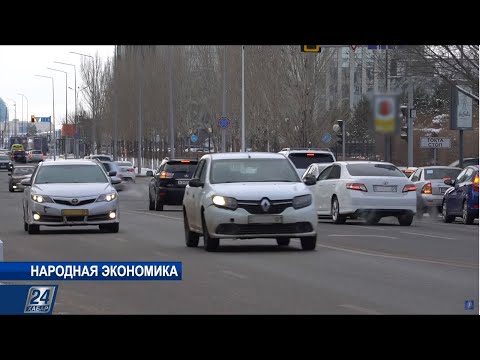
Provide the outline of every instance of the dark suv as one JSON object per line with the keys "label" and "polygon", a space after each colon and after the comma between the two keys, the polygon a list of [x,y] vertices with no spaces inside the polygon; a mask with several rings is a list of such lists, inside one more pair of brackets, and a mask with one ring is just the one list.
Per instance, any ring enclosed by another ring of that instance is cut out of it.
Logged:
{"label": "dark suv", "polygon": [[154,176],[149,184],[149,210],[163,211],[163,205],[181,205],[184,198],[185,188],[192,176],[199,160],[195,159],[164,159],[161,163]]}
{"label": "dark suv", "polygon": [[26,163],[27,161],[26,152],[23,150],[16,150],[11,153],[11,158],[16,162],[21,162]]}

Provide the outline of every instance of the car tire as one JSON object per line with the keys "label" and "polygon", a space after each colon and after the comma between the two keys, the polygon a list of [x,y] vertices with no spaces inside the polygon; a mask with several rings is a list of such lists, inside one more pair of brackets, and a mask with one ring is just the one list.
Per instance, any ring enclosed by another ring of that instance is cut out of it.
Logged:
{"label": "car tire", "polygon": [[306,237],[302,237],[300,238],[302,250],[314,250],[316,247],[317,237],[315,236],[310,236]]}
{"label": "car tire", "polygon": [[149,210],[154,210],[155,208],[155,203],[156,202],[152,201],[150,194],[149,196]]}
{"label": "car tire", "polygon": [[276,237],[277,244],[280,246],[288,246],[290,243],[290,238],[284,237],[278,237],[277,239]]}
{"label": "car tire", "polygon": [[466,200],[464,200],[462,209],[462,218],[463,224],[468,225],[470,225],[474,223],[474,221],[475,217],[471,214],[469,214],[468,209],[468,205]]}
{"label": "car tire", "polygon": [[24,222],[24,231],[28,231],[28,223]]}
{"label": "car tire", "polygon": [[442,206],[442,219],[444,223],[451,223],[455,220],[455,216],[452,215],[448,215],[448,210],[447,205],[445,201],[443,201]]}
{"label": "car tire", "polygon": [[9,188],[9,192],[13,192],[16,190],[12,189],[14,188],[10,186]]}
{"label": "car tire", "polygon": [[332,220],[334,224],[341,224],[345,223],[346,219],[346,216],[339,213],[339,209],[340,209],[338,200],[336,196],[334,196],[334,197],[331,204],[331,212]]}
{"label": "car tire", "polygon": [[156,198],[154,202],[155,207],[155,211],[162,211],[164,210],[164,206],[163,203],[161,203],[158,199],[158,195],[156,195]]}
{"label": "car tire", "polygon": [[184,226],[185,238],[186,246],[189,247],[197,247],[199,243],[199,237],[200,235],[196,233],[191,231],[185,209],[184,209],[183,213],[184,217]]}
{"label": "car tire", "polygon": [[212,252],[217,250],[219,246],[219,239],[210,237],[204,216],[203,211],[201,215],[202,223],[203,235],[204,245],[204,249],[209,252]]}
{"label": "car tire", "polygon": [[414,217],[412,214],[404,214],[399,216],[398,215],[398,220],[400,225],[403,226],[409,226],[412,224]]}
{"label": "car tire", "polygon": [[30,225],[29,223],[28,228],[28,233],[31,234],[38,234],[39,232],[40,226],[38,225],[33,225],[35,224]]}

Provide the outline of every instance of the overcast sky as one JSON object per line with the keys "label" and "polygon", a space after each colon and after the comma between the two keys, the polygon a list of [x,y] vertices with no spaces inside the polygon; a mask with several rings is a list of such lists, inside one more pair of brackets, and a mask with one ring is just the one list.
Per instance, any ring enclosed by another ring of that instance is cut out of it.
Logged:
{"label": "overcast sky", "polygon": [[[55,103],[55,116],[57,127],[65,117],[65,73],[50,70],[46,67],[54,68],[67,72],[68,86],[74,89],[74,67],[55,63],[57,61],[76,65],[77,88],[83,88],[80,73],[80,67],[83,56],[70,53],[76,52],[94,56],[97,52],[102,59],[113,56],[114,46],[8,46],[0,45],[0,96],[8,106],[10,120],[14,119],[14,102],[8,99],[13,99],[16,103],[16,117],[22,121],[22,97],[23,99],[23,120],[30,121],[30,116],[42,117],[52,115],[53,104],[52,99],[52,83],[50,79],[35,76],[36,74],[54,77]],[[75,104],[73,89],[68,91],[68,114],[73,113]],[[82,96],[78,95],[79,103]],[[28,114],[27,111],[27,98],[28,100]],[[23,97],[17,93],[23,93]]]}

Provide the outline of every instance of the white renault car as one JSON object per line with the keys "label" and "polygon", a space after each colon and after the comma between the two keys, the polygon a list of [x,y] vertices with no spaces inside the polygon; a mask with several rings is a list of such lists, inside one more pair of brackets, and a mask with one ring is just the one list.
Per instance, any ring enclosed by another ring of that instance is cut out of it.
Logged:
{"label": "white renault car", "polygon": [[23,210],[24,230],[31,234],[39,233],[40,226],[74,226],[99,225],[100,230],[116,233],[119,229],[119,210],[118,193],[112,185],[121,180],[109,178],[115,176],[115,172],[106,173],[102,166],[97,160],[69,160],[40,162],[31,177],[20,181],[25,188],[23,203]]}
{"label": "white renault car", "polygon": [[401,226],[411,226],[417,208],[416,199],[416,187],[397,167],[390,163],[369,161],[342,161],[331,164],[319,174],[316,184],[311,187],[314,194],[318,215],[331,217],[334,223],[341,224],[345,222],[348,217],[355,219],[363,216],[369,224],[377,224],[382,217],[393,216],[397,217]]}
{"label": "white renault car", "polygon": [[315,184],[315,178],[301,181],[292,162],[283,155],[276,153],[264,153],[246,152],[244,153],[221,153],[204,155],[199,162],[192,178],[186,188],[183,200],[183,209],[186,244],[189,248],[198,246],[200,236],[203,235],[205,251],[214,251],[219,247],[219,238],[241,239],[264,238],[274,238],[280,246],[290,245],[290,238],[299,238],[303,250],[314,250],[316,246],[318,220],[314,205],[310,186]]}

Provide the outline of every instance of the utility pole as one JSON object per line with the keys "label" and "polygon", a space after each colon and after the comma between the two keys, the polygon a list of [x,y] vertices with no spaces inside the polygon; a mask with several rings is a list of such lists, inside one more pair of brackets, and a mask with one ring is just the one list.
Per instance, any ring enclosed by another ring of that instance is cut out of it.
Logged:
{"label": "utility pole", "polygon": [[[390,146],[391,138],[389,134],[385,134],[384,137],[384,159],[387,163],[391,161]],[[388,60],[388,48],[386,48],[385,51],[385,85],[386,93],[389,93],[389,81]]]}
{"label": "utility pole", "polygon": [[170,157],[171,159],[175,158],[175,145],[174,130],[173,95],[173,90],[172,67],[172,60],[173,50],[172,46],[168,46],[168,75],[169,97],[169,116],[170,138],[169,142],[170,146]]}
{"label": "utility pole", "polygon": [[408,161],[408,167],[413,167],[413,145],[414,141],[413,134],[413,119],[412,115],[413,111],[413,85],[412,76],[410,76],[408,82],[408,101],[407,122],[408,120],[407,131]]}
{"label": "utility pole", "polygon": [[139,61],[143,60],[143,46],[139,46],[140,50],[140,56],[137,55],[137,65],[139,81],[138,100],[138,142],[137,165],[137,169],[139,175],[141,173],[142,161],[142,111],[143,89],[143,61],[141,65]]}
{"label": "utility pole", "polygon": [[245,89],[244,68],[244,45],[242,45],[242,116],[241,137],[241,152],[245,152],[246,151],[245,144],[245,101],[244,97]]}
{"label": "utility pole", "polygon": [[[224,66],[223,71],[224,69],[223,78],[223,100],[222,113],[222,117],[227,117],[226,108],[226,102],[227,82],[226,78],[227,74],[227,63],[226,58],[227,50],[226,52],[227,47],[225,44],[224,49]],[[221,146],[222,152],[226,152],[226,129],[222,128],[221,131],[221,142],[222,140]]]}
{"label": "utility pole", "polygon": [[118,151],[118,95],[118,80],[117,76],[118,72],[117,68],[118,66],[118,46],[115,46],[115,50],[114,71],[114,136],[113,153],[113,157],[114,161],[117,161],[118,159],[117,155]]}

